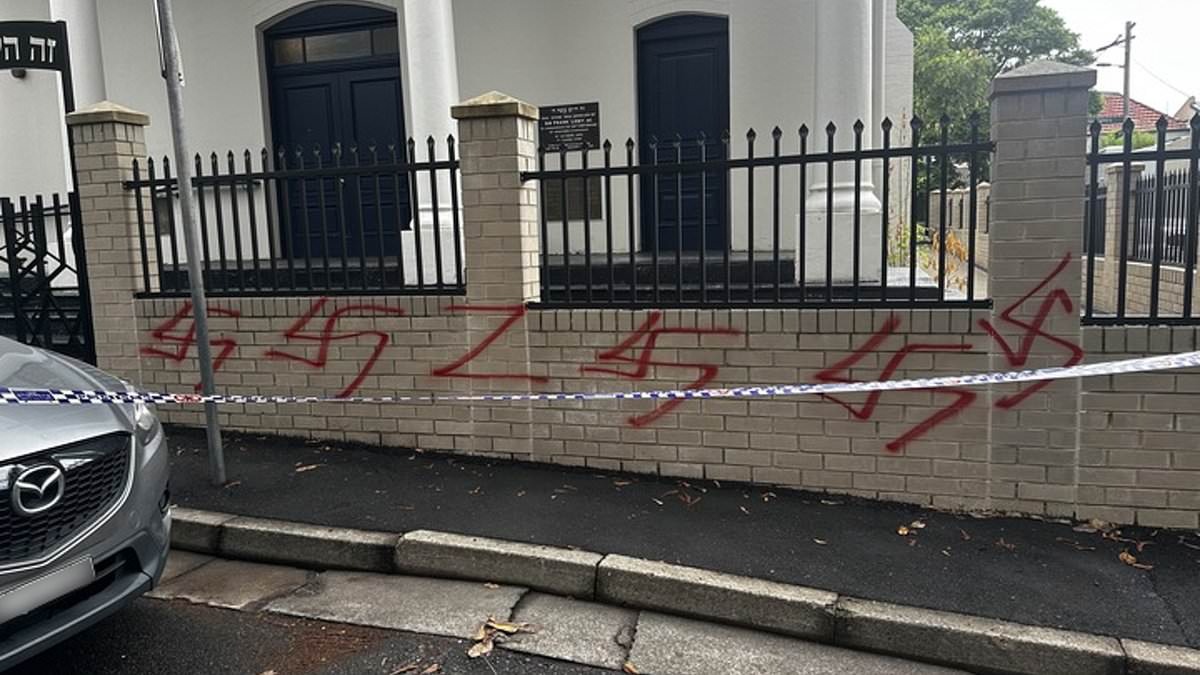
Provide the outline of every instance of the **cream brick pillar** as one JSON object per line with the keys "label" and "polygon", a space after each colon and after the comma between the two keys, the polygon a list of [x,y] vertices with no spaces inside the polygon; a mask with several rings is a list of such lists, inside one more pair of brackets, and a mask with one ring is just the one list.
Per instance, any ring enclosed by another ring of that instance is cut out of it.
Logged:
{"label": "cream brick pillar", "polygon": [[138,356],[138,326],[133,296],[142,286],[142,262],[134,192],[123,189],[122,182],[133,178],[132,163],[146,156],[143,128],[150,123],[147,115],[108,101],[103,101],[67,115],[66,121],[75,149],[78,175],[76,188],[79,197],[81,222],[72,225],[83,228],[87,255],[91,308],[94,326],[98,366],[132,382],[140,383],[140,366]]}
{"label": "cream brick pillar", "polygon": [[[1106,202],[1104,211],[1105,225],[1104,237],[1105,243],[1104,263],[1102,273],[1098,270],[1097,275],[1095,304],[1096,312],[1115,313],[1117,309],[1117,291],[1119,280],[1122,204],[1121,194],[1124,187],[1124,166],[1120,164],[1111,164],[1104,167],[1106,191]],[[1129,210],[1128,238],[1132,241],[1133,233],[1137,182],[1145,168],[1144,164],[1130,164],[1130,170],[1127,205]]]}
{"label": "cream brick pillar", "polygon": [[[991,341],[991,364],[993,371],[1063,365],[1076,357],[1082,344],[1080,319],[1082,232],[1084,211],[1085,141],[1090,87],[1096,82],[1095,70],[1052,62],[1036,62],[996,77],[991,86],[991,138],[996,144],[992,173],[989,288],[995,306],[990,317],[982,320],[995,334]],[[1028,386],[999,386],[989,393],[992,415],[989,478],[994,507],[1069,516],[1075,513],[1079,451],[1080,387],[1078,380],[1057,381],[1029,395]]]}
{"label": "cream brick pillar", "polygon": [[[464,314],[470,343],[477,345],[494,334],[520,308],[540,297],[537,183],[522,183],[519,172],[535,170],[538,108],[498,92],[490,92],[452,107],[451,114],[458,121],[463,213],[464,259],[467,306],[478,308]],[[529,392],[537,385],[530,370],[529,316],[509,329],[468,365],[472,392]],[[472,451],[532,455],[531,407],[526,404],[512,404],[499,407],[472,406]]]}

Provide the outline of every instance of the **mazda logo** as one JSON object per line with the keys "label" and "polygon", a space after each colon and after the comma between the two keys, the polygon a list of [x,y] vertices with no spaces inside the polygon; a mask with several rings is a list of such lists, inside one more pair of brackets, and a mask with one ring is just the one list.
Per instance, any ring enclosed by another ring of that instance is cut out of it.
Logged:
{"label": "mazda logo", "polygon": [[53,508],[62,498],[65,488],[65,475],[62,468],[56,464],[44,463],[30,466],[19,466],[13,469],[12,476],[11,504],[15,513],[24,516],[33,516]]}

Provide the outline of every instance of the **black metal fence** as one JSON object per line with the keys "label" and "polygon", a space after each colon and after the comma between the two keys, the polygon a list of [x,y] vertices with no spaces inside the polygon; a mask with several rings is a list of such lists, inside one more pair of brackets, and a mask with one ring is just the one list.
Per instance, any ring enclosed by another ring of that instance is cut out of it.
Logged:
{"label": "black metal fence", "polygon": [[[608,140],[600,148],[540,153],[538,170],[522,173],[523,180],[538,180],[540,185],[541,297],[543,306],[679,306],[989,306],[985,290],[976,287],[977,188],[994,146],[981,138],[978,118],[967,121],[967,142],[950,142],[950,119],[944,118],[931,131],[916,117],[903,129],[886,119],[878,127],[878,142],[871,148],[873,132],[858,121],[847,134],[832,124],[814,134],[805,126],[787,137],[776,127],[765,145],[751,129],[745,137],[649,139],[639,147],[632,138],[616,150]],[[969,190],[968,226],[957,235],[947,230],[946,189],[961,185]],[[942,203],[936,222],[930,222],[930,194],[939,189]]]}
{"label": "black metal fence", "polygon": [[1085,209],[1083,236],[1084,247],[1085,251],[1094,251],[1097,256],[1104,256],[1106,251],[1107,188],[1105,185],[1094,186],[1090,184],[1085,188],[1085,202],[1090,205],[1094,199],[1096,203],[1094,211],[1090,207]]}
{"label": "black metal fence", "polygon": [[[1138,262],[1153,263],[1155,258],[1156,232],[1161,243],[1160,261],[1165,265],[1182,266],[1187,264],[1188,205],[1189,175],[1186,169],[1168,171],[1161,178],[1157,175],[1140,175],[1133,188],[1134,213],[1132,237],[1130,243],[1129,260]],[[1160,219],[1156,210],[1160,181],[1162,190],[1161,209],[1163,213]]]}
{"label": "black metal fence", "polygon": [[[193,184],[198,203],[204,285],[215,296],[263,295],[284,292],[294,294],[455,294],[463,292],[463,256],[458,188],[459,165],[453,136],[446,140],[444,158],[439,159],[435,139],[427,139],[422,160],[412,138],[403,146],[317,146],[235,154],[195,156]],[[182,296],[190,292],[177,184],[169,158],[134,163],[134,179],[124,186],[134,191],[142,253],[143,296]]]}
{"label": "black metal fence", "polygon": [[[1134,125],[1131,119],[1123,123],[1123,145],[1119,152],[1100,152],[1100,121],[1093,121],[1089,128],[1090,150],[1087,156],[1089,189],[1085,212],[1085,230],[1092,230],[1096,236],[1086,237],[1084,322],[1095,324],[1200,323],[1200,312],[1195,311],[1195,286],[1200,228],[1198,221],[1200,194],[1200,114],[1190,120],[1190,136],[1168,147],[1166,116],[1157,121],[1157,141],[1154,147],[1135,151],[1132,146]],[[1098,259],[1103,253],[1106,204],[1098,197],[1105,192],[1097,189],[1103,165],[1122,164],[1121,184],[1105,186],[1110,199],[1120,200],[1115,206],[1118,247],[1115,254],[1106,255],[1104,264],[1117,266],[1115,299],[1111,307],[1098,300]],[[1133,165],[1142,165],[1147,174],[1133,179]]]}
{"label": "black metal fence", "polygon": [[19,197],[16,202],[8,198],[0,198],[0,222],[3,239],[0,243],[0,333],[23,343],[54,350],[94,364],[95,348],[89,301],[87,269],[77,195],[70,192],[65,200],[58,194],[50,195],[49,204],[43,196]]}

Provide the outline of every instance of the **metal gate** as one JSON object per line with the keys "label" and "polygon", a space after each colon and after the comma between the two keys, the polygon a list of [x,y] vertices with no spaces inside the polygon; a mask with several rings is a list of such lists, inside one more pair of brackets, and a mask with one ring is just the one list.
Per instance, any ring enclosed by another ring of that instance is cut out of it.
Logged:
{"label": "metal gate", "polygon": [[2,239],[0,243],[0,334],[24,343],[53,350],[95,364],[95,347],[89,299],[86,262],[78,199],[76,193],[68,193],[65,204],[59,194],[50,195],[49,204],[43,196],[21,197],[16,200],[0,197],[0,219]]}

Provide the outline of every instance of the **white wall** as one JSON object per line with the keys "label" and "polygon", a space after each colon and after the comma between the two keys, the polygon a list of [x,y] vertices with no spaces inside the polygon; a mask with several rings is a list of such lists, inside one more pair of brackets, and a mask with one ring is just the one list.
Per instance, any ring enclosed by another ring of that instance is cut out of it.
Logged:
{"label": "white wall", "polygon": [[[538,105],[592,101],[600,101],[601,135],[614,143],[614,164],[624,164],[626,138],[636,137],[636,27],[667,15],[692,12],[728,16],[730,36],[730,115],[733,157],[746,156],[746,131],[752,127],[757,131],[756,156],[771,152],[771,129],[778,124],[784,132],[783,153],[798,150],[797,130],[801,123],[812,123],[814,77],[813,66],[813,0],[758,0],[750,3],[727,0],[633,0],[621,3],[586,0],[508,0],[501,6],[491,0],[455,0],[456,43],[462,91],[465,97],[495,89]],[[771,248],[771,172],[759,169],[755,178],[755,226],[757,249]],[[795,238],[789,226],[798,205],[795,170],[785,170],[781,217],[785,250]],[[746,249],[745,205],[746,172],[735,173],[730,198],[743,208],[735,210],[734,247]],[[613,179],[614,228],[618,234],[618,250],[626,250],[626,187],[624,179]],[[582,223],[575,223],[571,247],[582,251]],[[561,250],[561,225],[551,228],[551,250]],[[593,228],[593,246],[603,244],[603,228]],[[602,162],[599,151],[589,159],[593,166]]]}
{"label": "white wall", "polygon": [[[29,70],[23,79],[14,78],[11,71],[0,71],[0,197],[64,192],[68,189],[69,172],[66,152],[65,127],[62,120],[63,104],[58,72],[45,70]],[[49,0],[3,0],[0,4],[0,21],[19,20],[49,21],[54,19]]]}
{"label": "white wall", "polygon": [[[624,2],[587,0],[452,0],[460,98],[496,89],[536,104],[600,101],[602,136],[613,140],[615,164],[624,164],[624,139],[636,135],[636,27],[675,13],[704,13],[728,16],[730,34],[730,109],[733,157],[746,156],[745,132],[752,127],[757,131],[756,156],[771,153],[771,128],[782,127],[784,154],[798,151],[797,127],[809,124],[811,151],[824,149],[823,120],[813,120],[815,87],[839,84],[815,82],[815,3],[837,0],[632,0]],[[194,151],[223,153],[251,148],[257,164],[258,149],[270,144],[265,73],[261,56],[261,33],[271,22],[314,3],[301,0],[207,0],[174,3],[186,78],[185,99],[190,138]],[[99,0],[103,86],[95,86],[111,100],[149,114],[152,121],[146,135],[149,152],[159,158],[171,151],[165,95],[160,75],[150,0]],[[33,73],[22,83],[0,74],[0,140],[26,157],[62,141],[60,130],[45,119],[55,96],[51,73]],[[0,166],[0,193],[62,184],[65,168],[53,152],[42,160],[17,167]],[[883,88],[887,111],[899,125],[894,96],[904,99],[905,55],[890,53],[903,28],[889,13],[887,82]],[[772,245],[771,171],[759,168],[755,177],[755,248],[768,251]],[[783,168],[780,216],[783,251],[794,248],[794,221],[799,208],[799,170]],[[746,171],[735,172],[729,195],[734,208],[734,248],[747,248]],[[626,187],[624,179],[613,179],[616,250],[626,250]],[[409,58],[400,58],[409,133],[421,139],[429,130],[412,128],[412,106],[423,94],[410,88]],[[0,17],[16,13],[27,19],[29,11],[13,12],[17,5],[45,9],[49,0],[3,0]],[[852,119],[839,120],[839,148],[850,148]],[[372,5],[396,8],[404,43],[404,0],[382,0]],[[28,108],[10,105],[15,90],[31,102]],[[582,250],[582,223],[576,223],[572,247]],[[593,247],[603,244],[603,227],[594,227]],[[560,249],[558,229],[552,227],[551,250]],[[878,125],[879,111],[863,111],[862,116]],[[92,0],[52,0],[59,4]],[[599,151],[590,161],[601,164]]]}
{"label": "white wall", "polygon": [[[889,8],[885,29],[887,52],[883,85],[885,102],[883,114],[889,117],[894,124],[890,142],[893,147],[911,144],[911,121],[913,113],[913,37],[911,32],[895,15],[895,0],[887,0]],[[885,205],[889,212],[889,223],[899,224],[908,222],[911,199],[911,175],[909,160],[898,160],[890,163],[889,204]]]}

